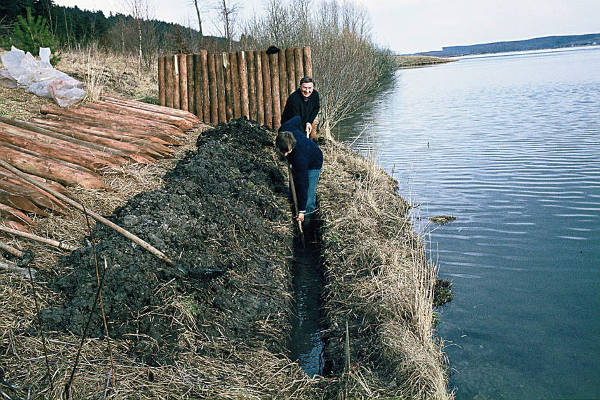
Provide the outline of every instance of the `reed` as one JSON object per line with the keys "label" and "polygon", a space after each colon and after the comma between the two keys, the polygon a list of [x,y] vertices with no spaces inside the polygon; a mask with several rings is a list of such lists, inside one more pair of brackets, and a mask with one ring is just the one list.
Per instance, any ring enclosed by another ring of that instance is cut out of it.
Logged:
{"label": "reed", "polygon": [[[437,269],[427,259],[422,239],[413,233],[411,223],[407,217],[408,203],[398,195],[396,182],[372,161],[358,156],[342,145],[332,142],[324,148],[324,166],[318,189],[318,195],[323,226],[323,241],[326,284],[325,305],[328,344],[326,354],[335,372],[344,374],[345,379],[339,390],[339,398],[386,397],[420,399],[448,399],[445,359],[440,341],[433,337],[433,291]],[[348,370],[345,360],[351,360]]]}

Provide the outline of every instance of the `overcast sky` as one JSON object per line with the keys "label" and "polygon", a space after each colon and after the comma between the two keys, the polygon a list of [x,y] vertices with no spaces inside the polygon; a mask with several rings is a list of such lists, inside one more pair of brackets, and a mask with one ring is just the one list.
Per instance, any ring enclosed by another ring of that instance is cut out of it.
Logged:
{"label": "overcast sky", "polygon": [[[525,39],[542,36],[593,33],[600,33],[600,0],[355,0],[357,4],[362,4],[368,9],[376,42],[399,53],[408,53],[441,49],[442,46],[459,45]],[[197,19],[192,0],[147,0],[154,18],[197,28]],[[108,11],[126,13],[125,0],[53,0],[56,5],[71,6],[78,5],[81,9],[102,10],[108,17]],[[264,0],[246,0],[240,2],[243,6],[243,15],[248,16],[255,12],[261,14]],[[209,7],[203,10],[203,29],[207,35],[216,33],[215,23]],[[214,4],[216,0],[198,0],[204,4]]]}

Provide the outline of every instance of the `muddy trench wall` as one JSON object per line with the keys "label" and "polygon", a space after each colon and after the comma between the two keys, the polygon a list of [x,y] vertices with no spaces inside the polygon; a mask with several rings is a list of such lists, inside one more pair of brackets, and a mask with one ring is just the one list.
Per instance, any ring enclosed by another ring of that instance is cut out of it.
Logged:
{"label": "muddy trench wall", "polygon": [[281,116],[287,98],[297,87],[299,80],[304,76],[312,76],[311,48],[307,46],[302,48],[293,48],[281,49],[276,52],[258,51],[241,51],[229,53],[208,53],[205,49],[195,54],[178,54],[159,57],[158,66],[159,104],[165,106],[188,111],[198,116],[203,122],[215,125],[241,117],[245,117],[275,130],[279,128]]}

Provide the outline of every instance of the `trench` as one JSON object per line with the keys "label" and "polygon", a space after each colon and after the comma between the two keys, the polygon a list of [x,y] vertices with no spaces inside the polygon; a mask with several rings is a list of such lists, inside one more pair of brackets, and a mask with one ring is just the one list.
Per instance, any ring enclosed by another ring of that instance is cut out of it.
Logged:
{"label": "trench", "polygon": [[323,375],[325,362],[324,355],[323,325],[321,315],[322,296],[324,284],[324,279],[321,261],[321,248],[319,235],[320,223],[316,219],[304,224],[305,238],[305,244],[299,238],[295,240],[294,255],[294,260],[292,268],[293,278],[294,307],[291,320],[292,328],[290,343],[290,353],[292,360],[297,361],[306,374],[312,377],[316,375]]}

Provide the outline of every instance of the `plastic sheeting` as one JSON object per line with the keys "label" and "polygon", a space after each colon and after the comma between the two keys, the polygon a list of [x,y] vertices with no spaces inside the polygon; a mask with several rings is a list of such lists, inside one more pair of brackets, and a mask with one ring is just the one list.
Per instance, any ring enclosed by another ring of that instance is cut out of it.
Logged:
{"label": "plastic sheeting", "polygon": [[4,86],[15,88],[15,87],[26,88],[27,91],[40,96],[54,99],[59,106],[63,107],[71,105],[82,100],[85,95],[85,90],[83,90],[83,83],[52,67],[49,61],[51,52],[49,48],[40,48],[40,61],[36,60],[29,52],[25,52],[12,46],[10,51],[3,54],[0,58],[7,70],[0,70],[0,84]]}

